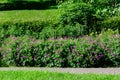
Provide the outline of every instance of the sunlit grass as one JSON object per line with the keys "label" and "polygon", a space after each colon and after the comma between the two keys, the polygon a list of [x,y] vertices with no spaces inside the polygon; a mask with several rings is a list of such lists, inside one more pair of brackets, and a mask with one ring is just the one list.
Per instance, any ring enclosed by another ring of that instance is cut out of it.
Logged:
{"label": "sunlit grass", "polygon": [[0,71],[0,80],[118,80],[120,79],[120,75],[114,75],[100,74],[77,74],[63,73],[54,72],[40,71]]}

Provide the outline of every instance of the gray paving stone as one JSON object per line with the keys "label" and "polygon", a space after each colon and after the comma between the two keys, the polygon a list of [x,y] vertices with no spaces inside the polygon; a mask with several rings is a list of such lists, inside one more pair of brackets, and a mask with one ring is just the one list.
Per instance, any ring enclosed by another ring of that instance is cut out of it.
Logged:
{"label": "gray paving stone", "polygon": [[85,73],[89,73],[102,74],[120,74],[120,68],[47,68],[33,67],[1,67],[0,70],[31,70],[44,71],[52,71],[53,73],[53,71],[57,72],[61,72],[72,73],[79,73],[80,74]]}

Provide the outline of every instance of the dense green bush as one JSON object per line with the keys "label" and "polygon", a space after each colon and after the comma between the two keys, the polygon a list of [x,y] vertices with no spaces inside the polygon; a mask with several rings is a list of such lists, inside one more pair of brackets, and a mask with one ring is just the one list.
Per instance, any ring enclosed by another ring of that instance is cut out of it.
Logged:
{"label": "dense green bush", "polygon": [[74,26],[74,27],[70,25],[66,25],[65,27],[61,26],[60,26],[56,28],[55,29],[55,37],[62,37],[66,36],[67,37],[72,36],[70,37],[76,38],[84,34],[86,34],[86,28],[85,30],[86,26],[84,25],[77,24],[75,25]]}
{"label": "dense green bush", "polygon": [[68,25],[64,27],[60,26],[56,27],[47,27],[45,28],[38,34],[40,39],[47,39],[53,37],[55,38],[60,37],[71,37],[76,38],[86,33],[86,32],[85,30],[86,26],[78,24],[77,23],[74,27],[69,25]]}
{"label": "dense green bush", "polygon": [[120,17],[110,17],[112,18],[107,18],[109,19],[105,20],[101,23],[101,27],[105,28],[105,30],[110,29],[114,30],[119,29],[120,31]]}
{"label": "dense green bush", "polygon": [[63,4],[60,8],[62,8],[61,12],[62,10],[61,15],[62,13],[61,17],[60,22],[65,25],[71,24],[69,25],[75,25],[77,23],[84,25],[85,25],[85,21],[87,25],[87,23],[86,18],[90,15],[91,18],[92,15],[91,14],[95,13],[94,12],[93,7],[91,5],[84,3],[74,3],[76,4],[71,3],[67,5],[66,4],[68,3]]}
{"label": "dense green bush", "polygon": [[100,16],[104,17],[109,16],[118,16],[118,14],[120,14],[119,10],[120,6],[120,0],[67,0],[68,3],[79,3],[83,2],[89,4],[91,4],[94,8],[95,11],[100,14]]}
{"label": "dense green bush", "polygon": [[[96,12],[94,8],[91,4],[84,3],[80,2],[82,3],[65,3],[60,6],[61,14],[59,22],[63,27],[67,25],[73,26],[73,27],[77,24],[83,25],[85,26],[84,30],[85,28],[86,34],[88,34],[94,31],[95,33],[96,31],[97,26],[96,26],[99,21],[102,20],[102,17],[98,15],[96,15]],[[83,34],[85,34],[84,32]]]}
{"label": "dense green bush", "polygon": [[54,27],[46,27],[38,34],[40,39],[45,39],[45,40],[52,37],[55,37],[55,31]]}
{"label": "dense green bush", "polygon": [[[92,4],[103,7],[104,5],[104,7],[107,6],[114,6],[120,3],[120,1],[118,0],[65,0],[62,2],[66,1],[77,2],[79,2],[92,3]],[[102,5],[101,6],[101,4],[102,4]]]}
{"label": "dense green bush", "polygon": [[[92,32],[96,33],[95,32],[99,33],[106,28],[106,29],[110,29],[109,28],[114,30],[119,28],[119,18],[115,19],[114,17],[119,17],[120,15],[119,9],[120,9],[119,1],[114,1],[113,3],[109,3],[111,2],[110,0],[106,1],[98,0],[100,1],[92,0],[94,1],[88,0],[71,0],[73,1],[69,1],[64,3],[60,5],[60,9],[61,15],[59,20],[59,24],[63,26],[63,27],[68,26],[73,26],[73,27],[77,24],[83,25],[85,27],[83,33],[81,34],[90,34]],[[113,17],[113,19],[110,19],[110,17]],[[105,3],[104,4],[104,5],[101,4]],[[111,23],[112,22],[114,23]]]}
{"label": "dense green bush", "polygon": [[53,39],[55,38],[52,38],[46,41],[42,40],[37,40],[32,37],[22,36],[24,37],[16,37],[12,36],[6,39],[3,43],[1,49],[2,58],[2,62],[4,66],[31,66],[50,67],[112,67],[114,66],[119,67],[120,65],[120,43],[120,35],[116,32],[109,30],[108,32],[104,33],[101,34],[95,37],[89,36],[83,36],[79,38],[75,39],[67,38],[68,37]]}

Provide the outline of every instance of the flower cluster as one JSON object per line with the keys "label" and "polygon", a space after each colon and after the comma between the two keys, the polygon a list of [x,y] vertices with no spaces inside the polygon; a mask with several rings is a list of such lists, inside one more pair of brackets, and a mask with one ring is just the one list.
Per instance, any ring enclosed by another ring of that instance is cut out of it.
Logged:
{"label": "flower cluster", "polygon": [[[120,41],[120,35],[118,34],[113,34],[106,36],[102,34],[95,37],[91,36],[82,36],[76,39],[68,38],[70,37],[58,38],[52,38],[48,40],[37,40],[32,37],[25,36],[21,37],[11,37],[5,40],[4,45],[3,43],[1,48],[0,48],[2,55],[1,61],[5,64],[9,66],[11,65],[16,66],[29,66],[52,67],[104,67],[119,66],[120,64],[120,44],[118,44]],[[5,48],[6,46],[7,48],[7,49]]]}

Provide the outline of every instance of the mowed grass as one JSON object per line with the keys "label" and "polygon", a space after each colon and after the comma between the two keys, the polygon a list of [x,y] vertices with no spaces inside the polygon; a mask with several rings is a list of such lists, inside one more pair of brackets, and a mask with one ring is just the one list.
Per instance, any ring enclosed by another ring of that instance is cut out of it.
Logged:
{"label": "mowed grass", "polygon": [[56,9],[50,9],[46,10],[18,10],[4,11],[0,11],[0,23],[8,21],[31,21],[35,20],[44,21],[57,21],[58,15],[59,17],[59,11]]}
{"label": "mowed grass", "polygon": [[120,79],[120,75],[114,75],[100,74],[77,74],[63,73],[54,72],[42,71],[0,71],[0,80],[118,80]]}

